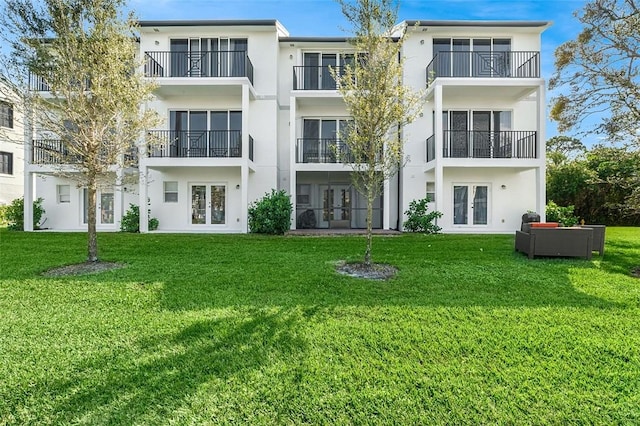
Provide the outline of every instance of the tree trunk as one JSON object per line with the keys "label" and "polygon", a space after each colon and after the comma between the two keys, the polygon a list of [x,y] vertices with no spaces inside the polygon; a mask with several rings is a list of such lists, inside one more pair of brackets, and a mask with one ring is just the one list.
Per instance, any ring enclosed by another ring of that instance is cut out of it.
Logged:
{"label": "tree trunk", "polygon": [[87,200],[88,206],[88,215],[87,219],[88,225],[88,262],[97,262],[98,260],[97,234],[96,227],[97,218],[96,205],[97,191],[95,178],[90,178],[87,190],[88,194]]}
{"label": "tree trunk", "polygon": [[366,242],[366,249],[364,257],[364,263],[367,267],[371,265],[372,243],[372,230],[373,208],[373,200],[374,202],[372,191],[369,189],[367,192],[367,219]]}

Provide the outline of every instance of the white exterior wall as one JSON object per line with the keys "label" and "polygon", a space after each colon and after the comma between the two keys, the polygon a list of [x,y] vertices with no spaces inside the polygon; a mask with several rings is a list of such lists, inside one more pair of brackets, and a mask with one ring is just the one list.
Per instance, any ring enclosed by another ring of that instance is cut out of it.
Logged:
{"label": "white exterior wall", "polygon": [[8,174],[0,173],[0,205],[6,205],[11,203],[15,199],[24,196],[24,164],[25,160],[24,139],[24,125],[22,117],[22,109],[15,99],[12,100],[10,94],[5,92],[5,88],[0,86],[0,101],[6,102],[12,105],[13,109],[13,127],[0,127],[0,151],[13,154],[12,174]]}
{"label": "white exterior wall", "polygon": [[[130,203],[141,204],[148,198],[151,216],[159,219],[159,232],[247,232],[246,206],[272,189],[283,189],[291,194],[296,209],[296,182],[312,184],[313,203],[319,202],[323,173],[330,172],[339,177],[350,171],[349,167],[338,164],[304,164],[295,162],[296,141],[303,136],[303,118],[339,119],[348,117],[344,103],[337,91],[325,90],[309,91],[293,90],[293,67],[303,65],[304,52],[343,53],[351,50],[351,45],[342,41],[309,38],[305,40],[285,38],[287,34],[279,25],[207,26],[167,26],[141,28],[140,51],[169,51],[171,38],[247,38],[248,55],[253,65],[253,84],[245,77],[217,78],[204,77],[160,78],[157,98],[145,106],[157,111],[163,120],[158,130],[169,130],[169,110],[243,111],[243,158],[140,158],[141,177],[147,172],[148,179],[141,178],[140,185],[129,185],[126,191],[118,192],[119,219]],[[442,159],[442,155],[434,162],[426,163],[426,139],[434,135],[433,111],[452,110],[478,111],[507,110],[512,112],[512,130],[537,131],[539,145],[544,143],[544,82],[540,79],[442,78],[426,91],[426,100],[414,122],[403,129],[404,151],[407,161],[400,173],[386,183],[384,196],[377,207],[384,209],[384,217],[379,226],[388,229],[402,228],[403,215],[412,200],[425,198],[426,182],[437,183],[438,200],[429,204],[431,209],[437,208],[445,214],[439,223],[445,232],[511,232],[519,227],[522,213],[540,208],[544,192],[544,146],[537,159]],[[540,27],[473,27],[463,25],[448,27],[441,26],[409,28],[410,36],[402,48],[405,64],[404,83],[417,90],[426,90],[426,69],[433,56],[433,38],[510,38],[512,51],[540,51]],[[36,195],[45,198],[45,227],[64,230],[83,230],[81,190],[73,187],[70,203],[63,205],[56,202],[56,185],[65,180],[49,176],[36,178]],[[489,188],[489,222],[486,226],[453,226],[453,188],[455,184],[486,184]],[[191,225],[191,189],[192,184],[226,185],[226,223],[222,225]],[[164,202],[164,181],[178,181],[178,203]],[[248,160],[248,135],[254,139],[254,161]],[[14,156],[14,172],[18,170],[21,154]],[[119,222],[111,226],[98,227],[103,230],[119,229]],[[361,207],[360,200],[354,196],[353,208]],[[353,212],[354,221],[360,223],[359,212]],[[141,208],[141,217],[146,218],[146,209]]]}

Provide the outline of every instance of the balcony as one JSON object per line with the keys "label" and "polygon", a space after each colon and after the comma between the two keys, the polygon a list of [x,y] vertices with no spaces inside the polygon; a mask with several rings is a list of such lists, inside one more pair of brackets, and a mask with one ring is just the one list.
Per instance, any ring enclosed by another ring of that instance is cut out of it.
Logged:
{"label": "balcony", "polygon": [[347,163],[352,163],[354,160],[347,145],[343,141],[335,139],[303,138],[297,139],[296,152],[296,163],[322,163],[326,164]]}
{"label": "balcony", "polygon": [[35,139],[32,141],[31,160],[32,164],[48,165],[77,164],[80,162],[80,158],[76,155],[70,154],[66,142],[59,139]]}
{"label": "balcony", "polygon": [[533,51],[507,51],[503,52],[465,51],[439,51],[426,68],[426,81],[428,87],[436,79],[440,77],[468,78],[540,78],[540,53]]}
{"label": "balcony", "polygon": [[[537,159],[538,140],[536,131],[450,131],[443,131],[443,149],[442,154],[443,158],[502,159]],[[426,162],[435,160],[435,137],[431,136],[426,142]]]}
{"label": "balcony", "polygon": [[[39,75],[29,74],[29,88],[31,91],[44,92],[49,92],[51,89],[49,84],[46,79]],[[70,80],[69,84],[73,90],[77,90],[81,88],[80,80]],[[91,90],[91,82],[88,77],[84,79],[83,87],[85,91]]]}
{"label": "balcony", "polygon": [[[154,140],[154,144],[148,148],[148,156],[152,158],[242,158],[242,132],[238,130],[181,131],[167,130],[148,131],[149,138]],[[254,143],[253,138],[249,135],[249,153],[248,158],[253,161]]]}
{"label": "balcony", "polygon": [[252,63],[248,56],[246,51],[209,51],[187,52],[157,51],[147,51],[145,55],[145,62],[144,73],[146,77],[171,78],[246,77],[253,85],[253,76],[254,72]]}
{"label": "balcony", "polygon": [[336,81],[333,77],[330,68],[333,68],[340,76],[345,68],[341,66],[293,66],[293,90],[337,90],[337,86]]}

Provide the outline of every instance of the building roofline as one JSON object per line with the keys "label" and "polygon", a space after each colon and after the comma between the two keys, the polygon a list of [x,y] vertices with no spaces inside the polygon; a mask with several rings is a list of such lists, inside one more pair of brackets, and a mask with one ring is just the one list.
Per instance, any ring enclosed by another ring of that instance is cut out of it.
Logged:
{"label": "building roofline", "polygon": [[278,40],[281,42],[333,42],[340,43],[349,42],[353,39],[350,37],[327,37],[317,36],[319,37],[311,36],[294,36],[292,37],[282,37]]}
{"label": "building roofline", "polygon": [[403,22],[409,27],[417,25],[421,27],[512,27],[510,28],[517,27],[547,27],[551,25],[551,21],[514,21],[502,20],[498,21],[474,20],[440,20],[436,21],[430,20],[407,20]]}
{"label": "building roofline", "polygon": [[168,20],[146,21],[138,21],[139,27],[174,27],[178,26],[182,27],[201,26],[272,26],[276,27],[281,24],[275,19],[266,19],[264,20]]}

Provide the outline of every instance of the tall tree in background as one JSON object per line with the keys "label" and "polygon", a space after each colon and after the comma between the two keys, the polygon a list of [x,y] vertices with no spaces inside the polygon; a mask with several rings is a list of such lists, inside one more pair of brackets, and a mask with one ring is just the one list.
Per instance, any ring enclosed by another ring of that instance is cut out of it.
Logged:
{"label": "tall tree in background", "polygon": [[[75,180],[88,191],[88,261],[98,261],[98,248],[96,228],[96,194],[101,185],[114,185],[117,170],[123,170],[136,161],[136,144],[145,130],[154,126],[157,121],[155,114],[144,110],[140,107],[151,95],[154,85],[141,75],[135,39],[136,21],[132,15],[123,16],[124,0],[45,0],[38,2],[27,0],[6,0],[1,12],[0,22],[5,32],[5,41],[11,45],[10,66],[2,69],[22,70],[23,76],[29,75],[37,85],[36,90],[25,91],[25,112],[29,118],[28,125],[43,137],[60,140],[59,145],[52,145],[47,149],[48,163],[63,164],[58,173]],[[16,82],[15,76],[6,76]]]}
{"label": "tall tree in background", "polygon": [[552,99],[551,117],[558,122],[559,131],[568,130],[582,124],[590,115],[602,119],[594,128],[587,131],[605,135],[612,141],[621,141],[640,147],[640,50],[640,12],[636,0],[590,0],[576,16],[583,25],[582,31],[575,40],[566,42],[557,48],[555,55],[556,73],[550,81],[550,89],[561,89],[564,93]]}
{"label": "tall tree in background", "polygon": [[339,0],[343,13],[352,27],[355,60],[348,64],[340,72],[332,71],[348,112],[353,119],[349,124],[344,140],[351,155],[343,157],[343,162],[350,164],[352,168],[352,183],[356,190],[366,198],[367,210],[367,226],[364,265],[371,266],[372,246],[373,204],[382,192],[385,180],[392,178],[403,163],[403,140],[399,128],[415,119],[423,98],[410,88],[402,84],[403,61],[400,55],[405,31],[397,38],[391,38],[397,18],[397,4],[391,0]]}

